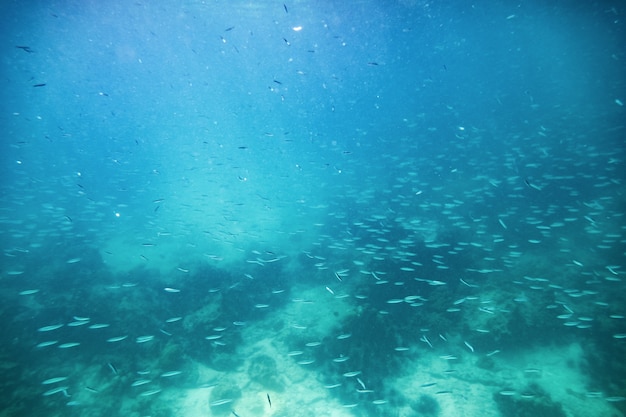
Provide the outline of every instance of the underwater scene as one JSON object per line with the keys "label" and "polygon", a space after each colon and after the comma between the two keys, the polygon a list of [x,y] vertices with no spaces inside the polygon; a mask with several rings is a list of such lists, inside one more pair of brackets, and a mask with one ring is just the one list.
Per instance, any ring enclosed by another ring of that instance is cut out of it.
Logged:
{"label": "underwater scene", "polygon": [[619,1],[427,1],[423,0],[291,1],[186,1],[7,0],[0,5],[2,62],[0,172],[0,416],[97,417],[370,417],[624,417],[626,413],[626,5]]}

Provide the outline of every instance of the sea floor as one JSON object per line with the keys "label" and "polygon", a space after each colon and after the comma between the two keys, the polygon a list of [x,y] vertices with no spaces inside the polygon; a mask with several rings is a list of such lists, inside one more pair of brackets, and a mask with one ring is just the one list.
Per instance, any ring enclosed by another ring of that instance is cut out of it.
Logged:
{"label": "sea floor", "polygon": [[[220,362],[220,370],[185,355],[178,370],[165,370],[160,360],[144,362],[136,369],[103,370],[102,359],[94,357],[94,363],[74,363],[69,378],[58,384],[40,387],[41,394],[56,386],[68,387],[44,398],[49,415],[187,416],[326,416],[341,417],[360,416],[457,416],[461,417],[552,416],[580,417],[595,416],[623,416],[603,394],[595,390],[585,372],[585,354],[580,343],[554,344],[510,351],[483,352],[466,345],[457,337],[432,335],[432,342],[409,345],[397,350],[393,349],[379,359],[402,363],[397,371],[378,379],[376,373],[351,367],[349,358],[335,362],[322,351],[329,338],[338,338],[336,324],[356,312],[348,297],[325,297],[324,304],[314,301],[325,295],[318,289],[301,289],[294,299],[254,323],[240,323],[239,344],[230,351],[231,359]],[[206,342],[207,355],[220,355],[219,350],[229,348],[216,340]],[[176,329],[169,328],[170,335],[158,335],[159,339],[176,337]],[[142,379],[150,382],[132,386]],[[129,339],[118,343],[137,343]],[[352,337],[344,334],[346,342]]]}

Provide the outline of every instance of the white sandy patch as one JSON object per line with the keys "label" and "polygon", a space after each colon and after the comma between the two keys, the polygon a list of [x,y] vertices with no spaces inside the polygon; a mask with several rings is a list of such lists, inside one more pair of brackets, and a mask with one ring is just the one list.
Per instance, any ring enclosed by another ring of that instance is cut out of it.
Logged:
{"label": "white sandy patch", "polygon": [[[195,388],[184,390],[178,395],[173,395],[172,399],[179,398],[174,408],[188,417],[215,415],[231,415],[231,410],[242,416],[252,415],[262,417],[277,415],[317,416],[350,417],[354,415],[344,408],[323,385],[318,379],[315,371],[296,364],[296,361],[279,351],[280,345],[274,342],[270,337],[259,341],[242,349],[244,356],[249,358],[240,370],[226,373],[217,373],[199,364],[201,380],[218,380],[226,378],[241,388],[242,396],[227,405],[212,407],[208,404],[213,388]],[[261,355],[267,355],[276,361],[276,377],[284,388],[279,391],[267,388],[257,381],[252,381],[247,373],[250,360]],[[268,394],[271,401],[271,407],[268,400]]]}
{"label": "white sandy patch", "polygon": [[[453,369],[459,372],[459,361],[448,361],[441,358],[434,352],[429,352],[418,356],[414,362],[406,366],[408,374],[390,383],[390,385],[404,395],[411,402],[415,402],[423,395],[429,396],[436,400],[439,405],[441,416],[475,417],[499,417],[500,415],[492,398],[493,393],[496,389],[494,387],[459,379],[453,375],[444,372]],[[405,409],[409,412],[410,404]]]}
{"label": "white sandy patch", "polygon": [[566,413],[571,416],[579,417],[594,415],[622,415],[602,398],[590,398],[587,393],[598,390],[591,386],[585,370],[586,364],[582,347],[577,343],[562,346],[551,346],[534,349],[518,354],[514,357],[507,357],[507,375],[521,387],[531,382],[535,383],[548,393],[553,401],[561,403]]}
{"label": "white sandy patch", "polygon": [[[584,358],[580,345],[574,343],[569,345],[539,348],[513,354],[500,353],[494,357],[495,363],[493,370],[481,369],[475,365],[479,356],[469,353],[463,353],[458,360],[448,361],[441,359],[438,352],[422,350],[413,363],[404,368],[409,370],[406,375],[387,382],[412,402],[424,395],[434,398],[439,405],[441,416],[478,417],[498,417],[500,414],[493,395],[513,395],[519,398],[529,385],[535,384],[547,393],[553,402],[560,403],[566,415],[573,417],[596,415],[623,416],[602,398],[590,398],[585,394],[590,391],[589,382],[583,368]],[[446,374],[445,370],[455,370]]]}

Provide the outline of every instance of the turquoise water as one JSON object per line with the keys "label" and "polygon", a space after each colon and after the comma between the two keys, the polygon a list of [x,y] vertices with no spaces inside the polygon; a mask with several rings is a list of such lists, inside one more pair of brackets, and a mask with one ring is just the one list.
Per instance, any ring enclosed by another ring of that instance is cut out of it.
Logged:
{"label": "turquoise water", "polygon": [[626,262],[624,107],[626,101],[623,5],[619,2],[496,2],[458,3],[403,0],[342,2],[5,2],[2,7],[1,193],[0,216],[0,315],[2,322],[0,415],[5,416],[502,416],[623,416],[626,412]]}

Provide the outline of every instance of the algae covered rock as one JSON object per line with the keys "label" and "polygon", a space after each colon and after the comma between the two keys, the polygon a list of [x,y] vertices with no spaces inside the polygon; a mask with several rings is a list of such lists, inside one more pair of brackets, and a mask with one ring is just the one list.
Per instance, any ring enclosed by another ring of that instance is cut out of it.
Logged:
{"label": "algae covered rock", "polygon": [[284,389],[281,377],[278,373],[276,362],[274,359],[266,355],[258,355],[251,359],[248,369],[248,375],[252,381],[261,385],[267,389],[279,392]]}
{"label": "algae covered rock", "polygon": [[220,382],[211,392],[209,400],[210,409],[213,415],[226,415],[230,413],[233,407],[233,403],[237,401],[242,395],[240,387],[233,381],[229,379],[225,379]]}
{"label": "algae covered rock", "polygon": [[440,411],[440,406],[437,400],[431,396],[423,394],[415,402],[411,403],[411,407],[414,411],[418,412],[420,416],[431,417],[435,417],[439,415]]}

